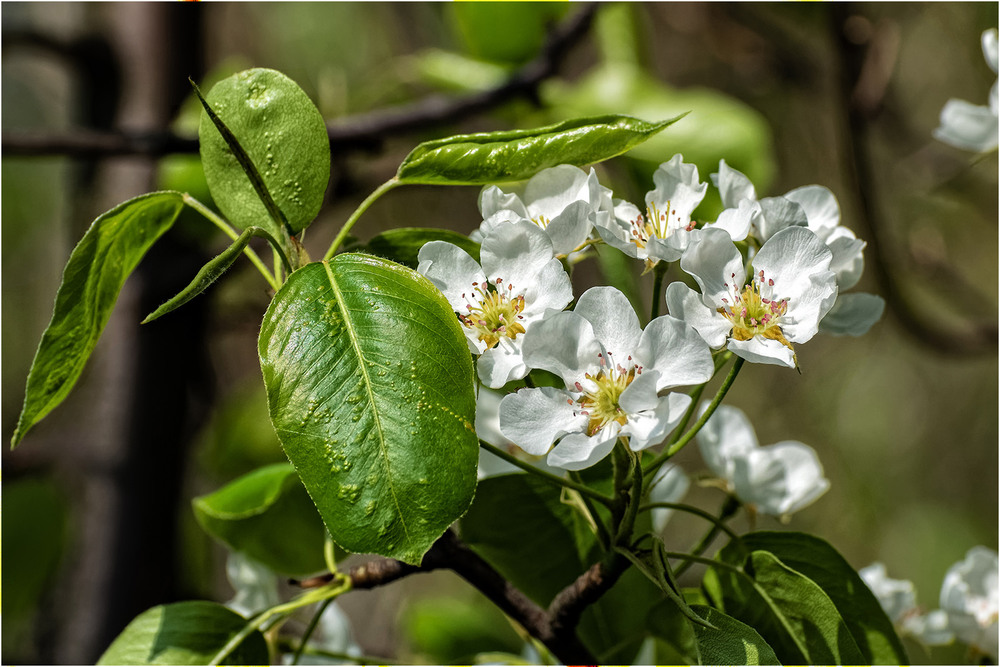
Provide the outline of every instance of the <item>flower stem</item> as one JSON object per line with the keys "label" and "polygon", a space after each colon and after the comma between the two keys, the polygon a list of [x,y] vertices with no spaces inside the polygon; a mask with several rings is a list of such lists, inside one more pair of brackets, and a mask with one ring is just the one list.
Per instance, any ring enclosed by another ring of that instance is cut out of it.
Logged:
{"label": "flower stem", "polygon": [[629,450],[630,474],[631,487],[628,493],[625,513],[616,533],[615,544],[622,546],[627,545],[633,532],[636,518],[640,509],[643,486],[643,472],[640,460],[637,455]]}
{"label": "flower stem", "polygon": [[399,181],[394,177],[380,186],[365,199],[343,225],[324,256],[322,260],[328,260],[332,258],[343,242],[354,225],[361,216],[377,199],[390,190],[400,185]]}
{"label": "flower stem", "polygon": [[[233,241],[238,239],[239,235],[227,222],[206,206],[185,192],[183,198],[184,203],[189,206],[211,222]],[[248,245],[243,251],[273,289],[276,291],[280,288],[280,284],[253,249]]]}
{"label": "flower stem", "polygon": [[[741,540],[740,536],[724,523],[725,519],[732,514],[724,511],[720,517],[716,517],[711,513],[694,506],[681,503],[665,502],[653,502],[641,506],[637,511],[642,512],[658,508],[665,508],[688,513],[696,515],[705,519],[713,524],[712,533],[712,537],[719,532],[724,532],[733,540]],[[700,554],[704,549],[695,548],[692,553]]]}
{"label": "flower stem", "polygon": [[736,361],[711,402],[694,426],[675,442],[666,448],[645,467],[647,474],[655,470],[689,443],[705,424],[721,403],[743,365],[745,360],[741,357],[737,357]]}
{"label": "flower stem", "polygon": [[[713,517],[705,511],[706,517],[713,521],[714,525],[691,550],[691,554],[700,556],[708,547],[720,531],[724,531],[733,541],[740,542],[741,538],[725,524],[726,520],[735,514],[740,505],[736,499],[730,496],[723,505],[717,518]],[[676,573],[679,577],[693,562],[689,560],[677,568]]]}
{"label": "flower stem", "polygon": [[614,503],[613,499],[591,488],[545,471],[515,457],[502,449],[482,440],[479,440],[480,447],[508,462],[528,472],[557,485],[574,490],[609,507]]}
{"label": "flower stem", "polygon": [[[741,575],[747,576],[745,572],[739,567],[715,559],[698,556],[682,552],[665,551],[664,555],[669,558],[704,564],[712,567],[716,567],[737,573]],[[679,576],[680,569],[674,572],[675,576]]]}
{"label": "flower stem", "polygon": [[656,264],[654,268],[654,280],[652,290],[652,298],[650,310],[650,320],[655,319],[659,314],[662,297],[662,293],[664,277],[667,271],[668,267],[667,263],[661,261]]}
{"label": "flower stem", "polygon": [[295,651],[291,664],[298,665],[301,656],[309,640],[317,627],[321,617],[328,607],[333,602],[333,598],[328,598],[321,603],[318,609],[312,618],[304,633],[298,646]]}

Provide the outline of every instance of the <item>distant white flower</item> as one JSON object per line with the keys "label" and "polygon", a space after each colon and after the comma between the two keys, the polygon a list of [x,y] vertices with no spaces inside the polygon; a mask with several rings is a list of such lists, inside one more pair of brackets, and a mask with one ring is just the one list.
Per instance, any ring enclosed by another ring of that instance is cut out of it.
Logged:
{"label": "distant white flower", "polygon": [[677,261],[688,244],[695,225],[691,217],[694,210],[704,198],[708,184],[700,182],[696,166],[682,162],[682,155],[676,154],[667,162],[661,164],[653,175],[654,189],[648,192],[645,197],[646,211],[645,215],[634,205],[626,201],[614,200],[614,216],[597,225],[597,230],[606,243],[615,247],[632,257],[645,261],[648,268],[660,261]]}
{"label": "distant white flower", "polygon": [[680,282],[671,283],[666,290],[666,302],[670,313],[692,325],[713,349],[727,345],[729,350],[748,361],[793,367],[797,366],[793,343],[805,343],[817,333],[820,321],[832,307],[837,294],[836,275],[829,269],[832,253],[814,233],[803,227],[791,227],[778,232],[766,242],[750,263],[753,271],[748,279],[740,253],[726,232],[707,228],[684,254],[680,263],[682,269],[694,277],[701,288],[701,295]]}
{"label": "distant white flower", "polygon": [[[813,449],[798,441],[785,441],[761,447],[746,414],[737,408],[721,404],[696,437],[703,457],[710,470],[725,483],[727,490],[756,512],[783,518],[812,503],[829,488],[829,481],[824,477],[822,467]],[[707,407],[706,403],[701,406],[702,414]]]}
{"label": "distant white flower", "polygon": [[247,618],[279,604],[278,583],[277,575],[266,566],[238,552],[228,552],[226,566],[226,576],[236,595],[224,605]]}
{"label": "distant white flower", "polygon": [[857,336],[866,333],[882,316],[886,303],[881,297],[866,293],[843,293],[857,284],[864,270],[863,250],[867,244],[856,237],[853,231],[840,224],[840,209],[836,197],[828,188],[817,185],[809,185],[794,189],[785,194],[785,198],[798,204],[806,214],[809,228],[825,243],[832,253],[830,268],[836,275],[838,287],[837,301],[820,323],[820,331],[835,335],[848,335]]}
{"label": "distant white flower", "polygon": [[877,562],[859,570],[859,574],[875,595],[886,614],[900,633],[908,635],[928,646],[944,645],[953,641],[954,635],[948,628],[948,618],[946,613],[941,610],[936,610],[926,614],[921,613],[916,603],[916,593],[913,583],[908,580],[898,580],[887,577],[885,565]]}
{"label": "distant white flower", "polygon": [[536,322],[550,312],[561,310],[572,300],[572,287],[568,276],[554,253],[550,238],[537,226],[525,220],[520,220],[484,237],[481,247],[482,266],[463,250],[450,243],[435,241],[425,244],[418,253],[418,270],[440,289],[464,324],[470,351],[479,355],[478,371],[481,381],[489,387],[498,388],[512,380],[523,378],[528,372],[522,353],[523,334]]}
{"label": "distant white flower", "polygon": [[[931,132],[935,138],[954,147],[972,151],[983,152],[995,149],[998,144],[998,85],[996,80],[990,90],[988,106],[981,106],[959,99],[949,99],[940,113],[940,126]],[[981,37],[982,50],[987,64],[995,74],[998,70],[998,33],[996,28],[984,32]]]}
{"label": "distant white flower", "polygon": [[574,310],[557,313],[534,325],[524,341],[524,358],[529,367],[549,370],[562,378],[566,388],[526,388],[503,398],[500,407],[500,426],[502,433],[531,455],[548,454],[548,465],[575,471],[589,466],[607,455],[621,436],[635,452],[660,443],[678,423],[690,403],[690,397],[675,392],[661,397],[658,392],[681,385],[701,384],[711,378],[714,368],[708,347],[691,327],[670,316],[656,318],[643,330],[627,298],[613,287],[595,287],[582,294]]}
{"label": "distant white flower", "polygon": [[612,214],[611,190],[600,185],[593,167],[588,173],[573,165],[559,165],[539,172],[519,188],[506,192],[496,185],[487,186],[480,194],[479,207],[484,220],[479,232],[484,237],[498,226],[508,223],[514,218],[531,220],[550,237],[555,254],[565,255],[573,251],[586,241],[596,224],[605,224]]}
{"label": "distant white flower", "polygon": [[949,626],[959,640],[994,658],[998,657],[998,616],[1000,609],[998,590],[998,553],[980,545],[969,550],[964,560],[951,566],[945,575],[940,594],[940,607],[948,616]]}
{"label": "distant white flower", "polygon": [[[649,502],[654,503],[662,502],[667,503],[679,503],[687,493],[690,487],[690,480],[681,467],[671,463],[666,463],[657,471],[649,491]],[[650,511],[654,532],[661,534],[674,510],[667,508],[655,508]]]}

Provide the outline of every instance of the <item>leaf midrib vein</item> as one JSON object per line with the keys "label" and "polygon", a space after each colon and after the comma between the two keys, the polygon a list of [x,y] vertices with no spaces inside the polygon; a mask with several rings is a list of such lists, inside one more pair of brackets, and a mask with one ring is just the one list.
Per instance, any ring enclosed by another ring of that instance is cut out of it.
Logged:
{"label": "leaf midrib vein", "polygon": [[407,541],[411,540],[402,509],[392,482],[392,474],[385,442],[385,437],[372,390],[372,383],[368,373],[367,360],[362,351],[355,334],[353,325],[348,317],[349,313],[339,287],[328,262],[323,260],[323,265],[336,298],[337,304],[343,318],[346,331],[357,356],[359,360],[359,366],[366,392],[368,396],[378,437],[379,450],[383,460],[386,472],[386,481],[399,517]]}

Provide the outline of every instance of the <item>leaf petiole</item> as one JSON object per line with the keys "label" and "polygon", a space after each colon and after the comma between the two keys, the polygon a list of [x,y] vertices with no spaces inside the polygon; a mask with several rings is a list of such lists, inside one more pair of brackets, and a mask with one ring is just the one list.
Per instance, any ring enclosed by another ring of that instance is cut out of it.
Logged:
{"label": "leaf petiole", "polygon": [[352,214],[344,224],[331,244],[323,258],[324,260],[328,260],[334,256],[339,248],[343,243],[351,229],[364,212],[380,197],[387,192],[402,184],[394,177],[381,185],[366,198]]}
{"label": "leaf petiole", "polygon": [[481,448],[485,449],[496,456],[530,473],[557,485],[574,490],[609,507],[614,504],[615,500],[589,487],[558,476],[538,468],[513,456],[502,449],[480,439],[479,443]]}

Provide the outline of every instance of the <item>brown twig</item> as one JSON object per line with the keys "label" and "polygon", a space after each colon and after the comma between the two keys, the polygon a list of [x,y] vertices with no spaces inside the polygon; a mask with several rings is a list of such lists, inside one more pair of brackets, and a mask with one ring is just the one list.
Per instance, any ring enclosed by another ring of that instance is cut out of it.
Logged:
{"label": "brown twig", "polygon": [[918,342],[941,353],[956,355],[997,353],[998,327],[993,323],[967,324],[961,328],[947,329],[921,317],[900,288],[900,281],[890,269],[890,254],[884,238],[879,194],[875,184],[877,179],[869,148],[869,126],[871,115],[877,113],[879,105],[868,99],[862,101],[856,93],[870,50],[863,45],[855,44],[845,36],[843,28],[853,11],[850,5],[834,3],[830,8],[831,26],[840,56],[840,80],[846,129],[844,143],[846,164],[861,214],[859,222],[867,226],[868,252],[874,261],[870,262],[890,311],[896,318],[905,332]]}
{"label": "brown twig", "polygon": [[[539,55],[515,72],[503,83],[495,88],[459,97],[432,96],[414,104],[364,114],[327,124],[332,149],[339,152],[356,149],[376,147],[385,137],[462,120],[520,98],[538,102],[538,88],[545,80],[555,75],[569,51],[588,31],[597,7],[596,3],[589,3],[553,29]],[[160,156],[171,153],[194,153],[199,149],[196,138],[180,136],[166,130],[101,132],[90,130],[73,130],[63,132],[29,133],[18,131],[3,132],[2,151],[5,156],[37,156],[70,155],[76,157],[96,157],[130,155]]]}

